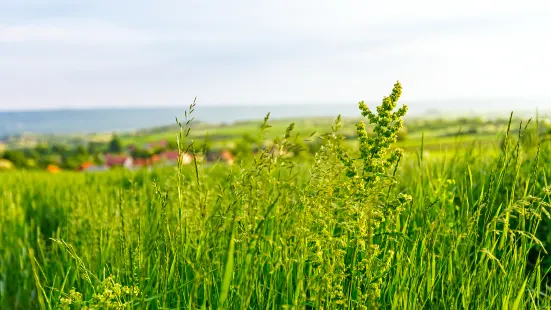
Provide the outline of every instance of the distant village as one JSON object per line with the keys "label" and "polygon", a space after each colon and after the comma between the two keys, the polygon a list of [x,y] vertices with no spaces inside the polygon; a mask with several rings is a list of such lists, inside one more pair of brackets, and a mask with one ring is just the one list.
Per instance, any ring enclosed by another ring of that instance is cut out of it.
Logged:
{"label": "distant village", "polygon": [[[0,158],[0,171],[21,168],[29,169],[34,168],[43,169],[51,173],[55,173],[65,170],[69,170],[85,172],[96,172],[119,168],[131,170],[150,169],[163,166],[187,165],[193,162],[193,154],[184,152],[180,153],[175,145],[171,145],[165,140],[147,143],[144,147],[139,148],[134,145],[129,145],[123,148],[116,137],[101,151],[93,151],[90,144],[86,150],[82,147],[70,150],[57,146],[49,147],[47,151],[39,148],[23,150],[9,150],[4,152]],[[195,155],[195,160],[202,162],[222,162],[232,166],[234,159],[231,150],[222,150],[209,150],[206,155]]]}
{"label": "distant village", "polygon": [[[138,157],[134,158],[131,154],[136,150],[135,146],[131,145],[126,148],[125,154],[112,154],[108,153],[104,155],[104,164],[98,165],[90,161],[82,163],[77,170],[87,172],[104,171],[113,168],[119,167],[131,170],[144,169],[150,169],[154,166],[174,166],[178,164],[179,156],[181,157],[180,164],[185,165],[192,163],[193,159],[193,155],[189,153],[181,153],[177,150],[166,150],[148,157]],[[230,165],[233,164],[234,158],[229,150],[223,150],[219,152],[214,151],[207,154],[206,159],[209,162],[218,161],[224,162]],[[168,144],[166,140],[162,140],[154,143],[148,143],[145,149],[168,149]],[[201,161],[205,160],[202,156],[196,155],[196,159]]]}

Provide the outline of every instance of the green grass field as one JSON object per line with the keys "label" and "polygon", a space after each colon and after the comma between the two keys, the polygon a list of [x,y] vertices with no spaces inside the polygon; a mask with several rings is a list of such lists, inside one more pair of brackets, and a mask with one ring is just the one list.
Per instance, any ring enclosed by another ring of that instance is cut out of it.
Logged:
{"label": "green grass field", "polygon": [[[392,113],[400,92],[395,88],[381,114],[371,120],[379,135],[368,137],[360,125],[358,130],[343,123],[343,134],[357,133],[356,143],[339,135],[339,131],[323,136],[323,146],[314,158],[285,157],[294,146],[293,132],[302,130],[301,125],[286,129],[280,121],[271,128],[247,125],[224,129],[222,134],[267,131],[266,138],[278,138],[279,156],[267,150],[235,164],[193,165],[138,172],[120,170],[94,174],[67,172],[52,175],[43,172],[19,171],[0,173],[0,309],[421,309],[545,309],[551,307],[548,272],[551,260],[545,249],[551,242],[549,215],[551,189],[548,185],[550,148],[546,143],[521,144],[523,131],[467,137],[413,136],[392,145],[401,115]],[[206,133],[199,130],[186,136],[184,127],[180,138],[197,139]],[[403,156],[393,150],[398,146],[409,149]]]}

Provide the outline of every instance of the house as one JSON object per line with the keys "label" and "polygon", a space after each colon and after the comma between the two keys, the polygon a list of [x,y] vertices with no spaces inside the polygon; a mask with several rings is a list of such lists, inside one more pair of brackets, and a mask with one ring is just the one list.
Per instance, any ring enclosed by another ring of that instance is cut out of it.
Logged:
{"label": "house", "polygon": [[117,166],[122,167],[129,169],[133,168],[133,158],[129,156],[123,155],[119,155],[107,154],[105,157],[105,164],[108,168],[117,167]]}
{"label": "house", "polygon": [[93,166],[95,165],[91,162],[88,161],[83,163],[78,167],[79,172],[80,171],[84,171]]}
{"label": "house", "polygon": [[234,161],[233,155],[227,150],[223,150],[220,155],[220,159],[227,163],[227,164],[232,165]]}
{"label": "house", "polygon": [[208,150],[206,154],[206,158],[207,162],[213,162],[218,160],[220,156],[220,152],[212,150]]}
{"label": "house", "polygon": [[107,166],[100,165],[96,165],[93,163],[88,161],[83,163],[79,166],[78,170],[84,172],[93,172],[109,170]]}
{"label": "house", "polygon": [[176,165],[178,161],[179,153],[179,151],[168,151],[161,153],[160,156],[163,159],[165,164],[168,165]]}
{"label": "house", "polygon": [[[167,151],[160,154],[159,155],[166,165],[176,165],[178,162],[179,155],[179,151]],[[183,166],[192,162],[193,158],[190,154],[186,153],[182,153],[184,154],[181,154],[181,162]]]}
{"label": "house", "polygon": [[135,169],[143,169],[145,168],[150,169],[152,164],[152,162],[151,158],[136,158],[135,160],[134,158],[133,167]]}
{"label": "house", "polygon": [[193,156],[191,154],[187,153],[183,153],[182,156],[182,164],[185,165],[190,164],[193,160]]}
{"label": "house", "polygon": [[189,155],[189,162],[195,161],[199,163],[201,163],[205,161],[205,158],[203,154],[199,153],[193,156]]}
{"label": "house", "polygon": [[133,167],[138,168],[136,167],[141,167],[149,165],[149,162],[147,158],[135,158],[133,162]]}
{"label": "house", "polygon": [[150,159],[151,164],[154,164],[159,162],[160,160],[161,162],[161,157],[158,155],[152,155]]}
{"label": "house", "polygon": [[91,165],[93,166],[89,166],[82,170],[80,171],[87,172],[93,172],[104,171],[108,170],[108,168],[107,166],[97,165]]}
{"label": "house", "polygon": [[46,171],[47,171],[53,174],[56,173],[62,172],[61,171],[61,170],[58,166],[51,164],[47,166]]}
{"label": "house", "polygon": [[230,165],[232,165],[234,161],[233,155],[227,150],[223,150],[219,152],[217,151],[209,151],[207,154],[207,161],[212,162],[220,160]]}

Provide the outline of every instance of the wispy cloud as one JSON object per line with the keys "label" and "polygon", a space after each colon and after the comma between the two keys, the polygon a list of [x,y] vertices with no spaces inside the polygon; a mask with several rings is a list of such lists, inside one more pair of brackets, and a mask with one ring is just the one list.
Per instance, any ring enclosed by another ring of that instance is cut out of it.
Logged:
{"label": "wispy cloud", "polygon": [[511,97],[548,98],[546,81],[551,70],[551,42],[545,39],[551,31],[551,4],[548,0],[522,2],[468,0],[455,2],[430,0],[410,1],[252,1],[243,0],[207,2],[201,1],[83,1],[71,3],[58,0],[0,0],[0,82],[3,86],[0,95],[0,109],[103,106],[179,105],[197,94],[202,104],[212,104],[323,101],[343,102],[378,98],[386,93],[396,79],[402,80],[406,86],[404,98],[412,100],[447,98]]}
{"label": "wispy cloud", "polygon": [[144,44],[156,41],[155,36],[149,36],[144,33],[111,25],[107,23],[102,23],[94,20],[86,21],[79,20],[78,22],[65,20],[59,23],[44,22],[36,23],[14,24],[0,24],[0,43],[15,44],[38,42],[47,43],[66,43],[86,45],[99,44],[105,45],[138,44]]}

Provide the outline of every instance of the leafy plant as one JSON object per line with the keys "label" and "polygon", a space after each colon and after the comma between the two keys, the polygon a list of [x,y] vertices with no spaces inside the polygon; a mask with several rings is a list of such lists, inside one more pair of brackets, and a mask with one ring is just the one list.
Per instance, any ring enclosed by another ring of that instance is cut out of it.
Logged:
{"label": "leafy plant", "polygon": [[[549,275],[551,261],[545,247],[551,242],[549,219],[551,188],[549,184],[551,147],[536,138],[537,146],[528,148],[521,144],[527,125],[509,126],[500,152],[498,139],[493,140],[495,150],[473,146],[426,157],[425,141],[411,153],[403,152],[393,146],[402,127],[407,108],[398,106],[402,86],[397,82],[390,95],[372,112],[363,101],[358,106],[364,119],[355,125],[357,144],[352,144],[353,132],[343,128],[345,121],[338,116],[329,134],[307,136],[316,142],[315,155],[305,158],[305,135],[300,135],[298,123],[276,130],[267,114],[257,138],[248,137],[246,141],[259,147],[249,158],[231,166],[218,163],[205,163],[200,160],[205,151],[191,132],[195,102],[189,106],[185,121],[179,122],[178,153],[192,155],[192,164],[141,171],[114,170],[99,174],[65,173],[53,175],[35,171],[5,172],[0,178],[0,309],[341,309],[418,309],[422,308],[455,309],[550,308]],[[442,120],[439,129],[458,123]]]}

